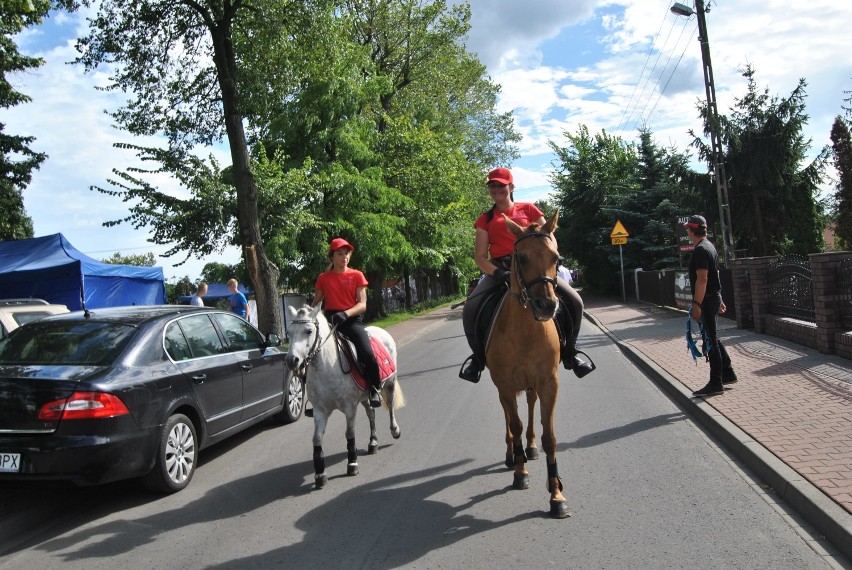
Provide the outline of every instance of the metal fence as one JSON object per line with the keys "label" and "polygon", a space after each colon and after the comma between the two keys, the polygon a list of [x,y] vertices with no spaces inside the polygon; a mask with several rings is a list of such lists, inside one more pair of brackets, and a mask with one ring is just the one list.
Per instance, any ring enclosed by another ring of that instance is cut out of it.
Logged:
{"label": "metal fence", "polygon": [[774,315],[799,319],[811,322],[815,322],[813,295],[812,273],[809,260],[800,256],[785,256],[769,264],[767,270],[767,283],[769,287],[769,312]]}

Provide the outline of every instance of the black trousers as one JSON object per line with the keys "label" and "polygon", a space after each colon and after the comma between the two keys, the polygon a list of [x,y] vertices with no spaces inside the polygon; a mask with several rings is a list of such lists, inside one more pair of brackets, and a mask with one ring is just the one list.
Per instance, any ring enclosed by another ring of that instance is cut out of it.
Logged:
{"label": "black trousers", "polygon": [[[381,386],[380,375],[378,364],[372,349],[368,334],[363,323],[362,315],[358,315],[353,317],[349,317],[343,324],[339,325],[337,330],[353,342],[356,349],[357,357],[362,364],[365,375],[365,379],[370,385],[378,388]],[[329,319],[337,311],[324,311],[325,316]]]}
{"label": "black trousers", "polygon": [[706,294],[701,306],[702,314],[702,320],[707,338],[707,346],[710,369],[710,383],[717,385],[722,385],[722,371],[731,367],[731,360],[725,348],[718,337],[717,320],[722,301],[722,296],[719,292],[714,294]]}
{"label": "black trousers", "polygon": [[[578,338],[582,321],[584,306],[581,297],[573,287],[561,278],[557,278],[556,293],[561,303],[560,312],[568,311],[564,314],[557,314],[556,319],[560,320],[560,331],[564,331],[566,338],[563,339],[568,347],[574,347]],[[486,274],[467,299],[463,308],[463,325],[464,331],[472,350],[476,354],[475,343],[475,328],[477,315],[481,302],[484,297],[484,292],[493,287],[500,286],[500,282]],[[570,316],[570,331],[567,322],[566,316]]]}

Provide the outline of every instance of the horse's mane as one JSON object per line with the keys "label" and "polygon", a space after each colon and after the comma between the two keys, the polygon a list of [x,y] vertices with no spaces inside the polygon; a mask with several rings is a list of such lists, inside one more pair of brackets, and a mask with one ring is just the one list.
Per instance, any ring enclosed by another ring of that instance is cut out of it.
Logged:
{"label": "horse's mane", "polygon": [[524,233],[537,233],[539,232],[542,225],[536,222],[533,223],[529,225]]}

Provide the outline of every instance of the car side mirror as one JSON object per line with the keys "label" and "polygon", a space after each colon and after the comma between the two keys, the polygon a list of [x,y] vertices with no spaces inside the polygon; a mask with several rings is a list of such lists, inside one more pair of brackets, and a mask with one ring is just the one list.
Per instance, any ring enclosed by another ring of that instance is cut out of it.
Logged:
{"label": "car side mirror", "polygon": [[278,334],[273,333],[267,334],[266,345],[268,347],[277,347],[282,344],[281,339]]}

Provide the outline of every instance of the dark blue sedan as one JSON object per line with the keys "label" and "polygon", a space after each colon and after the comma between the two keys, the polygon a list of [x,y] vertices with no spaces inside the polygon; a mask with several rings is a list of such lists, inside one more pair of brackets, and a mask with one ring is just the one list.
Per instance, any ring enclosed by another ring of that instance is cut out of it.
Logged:
{"label": "dark blue sedan", "polygon": [[284,424],[298,420],[304,411],[305,393],[301,378],[291,375],[283,362],[286,355],[276,334],[264,335],[243,319],[227,311],[183,306],[150,306],[101,309],[57,315],[22,326],[0,342],[0,480],[66,479],[81,484],[94,484],[137,477],[151,490],[171,493],[185,488],[192,479],[200,450],[269,417]]}

